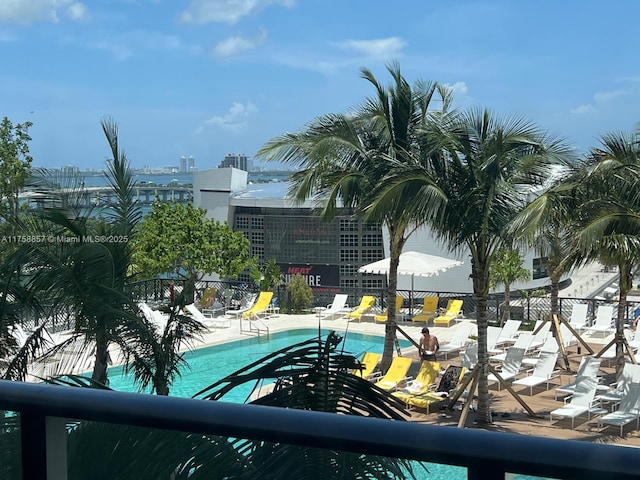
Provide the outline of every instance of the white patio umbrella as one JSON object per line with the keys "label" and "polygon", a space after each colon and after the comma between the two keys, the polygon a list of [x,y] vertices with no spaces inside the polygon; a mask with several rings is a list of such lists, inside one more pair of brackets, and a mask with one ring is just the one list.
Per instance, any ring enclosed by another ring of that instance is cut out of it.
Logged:
{"label": "white patio umbrella", "polygon": [[[464,264],[460,261],[414,251],[408,251],[401,254],[398,269],[398,275],[411,275],[411,294],[413,298],[414,280],[414,276],[425,277],[434,276],[449,269]],[[390,265],[390,258],[387,258],[362,266],[357,270],[361,273],[382,274],[389,275]]]}

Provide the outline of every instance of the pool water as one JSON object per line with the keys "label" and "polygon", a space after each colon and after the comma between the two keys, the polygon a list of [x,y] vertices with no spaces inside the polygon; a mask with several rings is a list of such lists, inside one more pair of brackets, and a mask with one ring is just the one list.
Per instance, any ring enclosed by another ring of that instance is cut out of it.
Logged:
{"label": "pool water", "polygon": [[[194,350],[186,353],[185,358],[190,368],[186,369],[170,388],[171,396],[191,397],[204,388],[245,366],[260,359],[270,353],[294,344],[317,337],[318,333],[317,329],[299,329],[274,333],[268,336],[252,337]],[[384,337],[347,332],[346,337],[343,332],[336,332],[345,337],[338,348],[359,358],[367,351],[383,353]],[[430,472],[422,474],[419,467],[415,470],[419,478],[427,480],[467,480],[467,468],[456,466],[423,462]],[[131,374],[123,375],[123,367],[111,367],[109,371],[110,388],[119,391],[136,392],[140,389],[135,385]],[[243,403],[251,393],[252,385],[243,385],[228,393],[222,400],[239,403]],[[514,480],[535,480],[541,478],[515,474]],[[398,340],[402,349],[412,345],[408,340]],[[329,334],[329,330],[321,330],[323,340]]]}
{"label": "pool water", "polygon": [[[182,370],[182,374],[170,388],[170,396],[191,397],[206,387],[247,365],[256,361],[270,353],[294,344],[317,337],[318,329],[298,329],[274,333],[268,336],[252,337],[194,350],[186,353],[185,358],[190,368]],[[338,348],[359,358],[367,351],[383,353],[384,337],[347,332],[336,332],[344,338]],[[134,383],[132,374],[123,375],[123,367],[114,367],[109,369],[109,386],[116,391],[138,392],[138,388]],[[254,385],[244,385],[228,393],[222,400],[239,403],[243,403],[251,391]],[[411,346],[408,340],[399,340],[402,349]],[[320,331],[324,340],[329,333],[329,330]]]}

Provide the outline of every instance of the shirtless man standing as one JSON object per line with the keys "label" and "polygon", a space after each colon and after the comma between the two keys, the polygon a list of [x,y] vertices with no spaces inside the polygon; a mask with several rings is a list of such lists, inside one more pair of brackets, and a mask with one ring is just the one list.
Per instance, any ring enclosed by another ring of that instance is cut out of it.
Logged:
{"label": "shirtless man standing", "polygon": [[423,360],[436,361],[436,355],[439,349],[439,343],[437,337],[430,335],[428,327],[423,327],[422,332],[422,336],[419,343],[420,349],[420,355]]}

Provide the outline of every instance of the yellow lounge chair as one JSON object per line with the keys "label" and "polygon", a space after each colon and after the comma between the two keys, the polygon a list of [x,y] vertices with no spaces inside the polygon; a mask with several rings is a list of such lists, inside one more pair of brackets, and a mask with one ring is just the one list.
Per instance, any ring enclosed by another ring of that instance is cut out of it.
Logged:
{"label": "yellow lounge chair", "polygon": [[368,313],[373,307],[377,298],[373,296],[364,295],[361,300],[360,305],[346,315],[346,318],[351,319],[356,319],[360,322],[362,315]]}
{"label": "yellow lounge chair", "polygon": [[442,376],[440,383],[435,392],[428,392],[421,394],[411,396],[407,398],[407,405],[425,409],[429,412],[430,406],[435,403],[441,402],[449,397],[451,393],[460,387],[467,369],[463,367],[450,365]]}
{"label": "yellow lounge chair", "polygon": [[464,301],[458,299],[451,299],[448,303],[446,310],[443,314],[433,319],[434,326],[439,326],[446,325],[448,328],[452,322],[459,316]]}
{"label": "yellow lounge chair", "polygon": [[363,369],[354,369],[353,374],[362,378],[366,379],[372,374],[378,363],[382,355],[377,353],[371,352],[365,352],[361,364],[363,365]]}
{"label": "yellow lounge chair", "polygon": [[439,297],[435,296],[429,296],[424,298],[424,301],[422,311],[416,315],[412,317],[411,321],[418,322],[427,322],[433,318],[437,316],[438,311]]}
{"label": "yellow lounge chair", "polygon": [[440,363],[428,361],[424,360],[422,363],[419,371],[415,379],[407,383],[407,385],[393,393],[393,395],[408,404],[408,399],[413,396],[425,393],[435,388],[434,382],[435,382],[439,374],[440,368]]}
{"label": "yellow lounge chair", "polygon": [[[398,294],[396,297],[396,318],[402,318],[402,314],[400,312],[404,298]],[[388,317],[388,307],[380,314],[374,316],[374,321],[383,323],[387,321]]]}
{"label": "yellow lounge chair", "polygon": [[395,390],[401,382],[407,380],[407,373],[412,363],[412,359],[407,357],[395,357],[393,360],[391,365],[385,375],[374,383],[376,386],[385,390],[390,391]]}
{"label": "yellow lounge chair", "polygon": [[273,296],[273,292],[260,292],[259,296],[255,304],[249,309],[242,313],[242,319],[247,319],[252,320],[261,318],[261,316],[266,315],[267,310],[269,307]]}

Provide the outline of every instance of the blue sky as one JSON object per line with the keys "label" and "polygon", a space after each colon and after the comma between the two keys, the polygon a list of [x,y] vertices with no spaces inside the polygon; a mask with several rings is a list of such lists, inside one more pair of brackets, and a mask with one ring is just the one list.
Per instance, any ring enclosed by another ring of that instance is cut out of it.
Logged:
{"label": "blue sky", "polygon": [[100,128],[100,119],[109,114],[120,124],[120,141],[134,167],[176,165],[180,156],[194,155],[198,169],[215,168],[227,152],[243,152],[251,157],[266,140],[285,131],[297,130],[319,114],[347,111],[373,92],[359,76],[360,67],[368,67],[386,84],[385,62],[399,60],[404,75],[412,81],[420,78],[450,85],[455,91],[456,107],[485,106],[499,113],[523,115],[568,140],[582,151],[598,144],[597,137],[609,131],[632,130],[640,119],[640,61],[637,20],[640,16],[640,2],[630,0],[607,3],[591,0],[518,2],[507,0],[474,2],[409,0],[398,2],[368,0],[94,0],[0,0],[0,116],[7,116],[14,122],[33,121],[31,150],[36,166],[57,167],[67,165],[100,168],[110,152]]}

